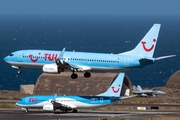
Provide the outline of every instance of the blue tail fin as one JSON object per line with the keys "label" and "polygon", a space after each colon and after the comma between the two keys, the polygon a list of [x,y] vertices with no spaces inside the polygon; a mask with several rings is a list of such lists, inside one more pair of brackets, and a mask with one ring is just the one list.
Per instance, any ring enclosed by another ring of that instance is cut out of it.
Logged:
{"label": "blue tail fin", "polygon": [[121,94],[124,79],[125,73],[119,73],[118,75],[113,82],[106,92],[102,93],[96,96],[103,96],[116,97],[120,97],[120,92]]}
{"label": "blue tail fin", "polygon": [[140,56],[147,58],[148,56],[148,58],[152,58],[153,56],[157,41],[160,28],[161,25],[159,24],[154,24],[152,27],[144,37],[134,49],[130,51],[122,53],[121,54],[125,55]]}

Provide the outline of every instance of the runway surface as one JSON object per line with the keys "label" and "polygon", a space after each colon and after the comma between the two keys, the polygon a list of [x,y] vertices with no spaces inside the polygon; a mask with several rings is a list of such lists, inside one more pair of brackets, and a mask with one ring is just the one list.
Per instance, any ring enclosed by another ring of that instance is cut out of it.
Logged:
{"label": "runway surface", "polygon": [[9,110],[5,109],[1,109],[0,112],[0,120],[85,120],[98,120],[98,118],[104,118],[108,120],[116,120],[122,118],[126,118],[134,120],[140,118],[149,118],[161,116],[171,116],[180,118],[180,110],[165,110],[167,111],[157,110],[139,111],[136,110],[132,111],[91,111],[83,110],[85,111],[80,111],[77,113],[70,113],[54,112],[56,113],[50,112],[45,112],[41,110],[33,110],[27,113],[24,112],[26,111],[20,110],[12,110],[14,109]]}

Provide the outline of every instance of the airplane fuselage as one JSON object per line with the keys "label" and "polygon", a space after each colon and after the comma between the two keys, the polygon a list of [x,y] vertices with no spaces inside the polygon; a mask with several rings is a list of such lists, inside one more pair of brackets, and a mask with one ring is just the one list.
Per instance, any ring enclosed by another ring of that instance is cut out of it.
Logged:
{"label": "airplane fuselage", "polygon": [[[56,98],[56,102],[63,105],[63,106],[76,109],[77,108],[89,108],[100,107],[105,105],[109,105],[110,104],[121,100],[121,98],[119,97],[115,97],[97,96],[57,96]],[[43,106],[52,106],[54,105],[50,102],[53,100],[54,96],[27,96],[29,97],[24,97],[15,104],[23,108],[43,108]],[[58,110],[58,107],[57,108]]]}
{"label": "airplane fuselage", "polygon": [[[66,112],[68,111],[77,112],[76,108],[77,109],[82,108],[89,108],[100,107],[106,105],[125,99],[124,97],[120,97],[120,96],[124,96],[124,92],[123,94],[122,89],[125,90],[122,86],[123,86],[124,78],[125,74],[123,73],[119,73],[118,75],[110,86],[106,91],[95,96],[57,96],[57,94],[53,95],[55,96],[49,95],[31,96],[27,96],[20,99],[16,104],[26,110],[26,112],[28,112],[28,108],[41,108],[46,111],[56,111],[54,110],[59,109],[62,111]],[[132,96],[125,96],[126,98],[130,98]]]}
{"label": "airplane fuselage", "polygon": [[155,49],[159,32],[161,24],[154,24],[144,37],[140,41],[135,48],[129,51],[118,54],[95,53],[87,52],[77,52],[65,51],[66,47],[65,49],[64,47],[62,51],[42,50],[22,50],[11,53],[10,55],[4,58],[5,61],[12,65],[12,67],[19,69],[18,73],[21,73],[20,68],[23,67],[42,68],[44,72],[49,73],[58,73],[69,70],[72,71],[71,78],[75,80],[78,76],[75,72],[79,71],[80,72],[84,72],[84,77],[90,77],[91,75],[90,71],[95,72],[119,72],[136,69],[137,68],[141,68],[148,65],[152,64],[157,60],[166,58],[170,57],[174,57],[172,55],[158,58],[157,59],[153,58],[153,56]]}
{"label": "airplane fuselage", "polygon": [[[153,62],[154,61],[149,61],[143,64],[140,61],[141,58],[136,56],[129,56],[117,54],[94,53],[82,52],[71,52],[67,51],[64,53],[63,60],[63,61],[67,62],[70,64],[77,64],[81,66],[88,66],[92,69],[89,71],[100,72],[119,72],[133,69],[137,68],[141,68],[149,64],[152,64]],[[20,67],[24,67],[31,68],[29,67],[36,68],[41,68],[46,64],[55,64],[55,60],[59,58],[59,55],[61,51],[43,50],[21,50],[12,53],[8,56],[4,58],[6,62],[12,65],[13,66]]]}

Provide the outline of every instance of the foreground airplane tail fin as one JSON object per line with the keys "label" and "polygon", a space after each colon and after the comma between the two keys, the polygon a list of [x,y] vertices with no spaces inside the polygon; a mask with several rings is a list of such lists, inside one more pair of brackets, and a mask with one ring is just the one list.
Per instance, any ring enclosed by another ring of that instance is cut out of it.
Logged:
{"label": "foreground airplane tail fin", "polygon": [[96,96],[103,96],[116,97],[120,97],[120,95],[122,88],[124,79],[125,73],[119,73],[117,77],[116,77],[111,85],[106,92],[102,93]]}
{"label": "foreground airplane tail fin", "polygon": [[154,24],[150,30],[148,32],[139,43],[133,50],[126,52],[120,54],[126,55],[139,56],[150,58],[154,57],[153,56],[157,41],[160,28],[161,25],[159,24]]}

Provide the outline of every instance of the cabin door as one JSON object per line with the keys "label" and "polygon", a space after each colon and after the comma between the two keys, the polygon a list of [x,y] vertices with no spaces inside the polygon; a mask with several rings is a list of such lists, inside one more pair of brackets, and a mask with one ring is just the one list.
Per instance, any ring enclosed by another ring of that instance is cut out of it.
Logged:
{"label": "cabin door", "polygon": [[129,58],[125,58],[124,65],[124,67],[129,67]]}
{"label": "cabin door", "polygon": [[18,55],[18,61],[22,61],[22,52],[19,52]]}
{"label": "cabin door", "polygon": [[100,98],[100,103],[103,104],[103,98]]}

